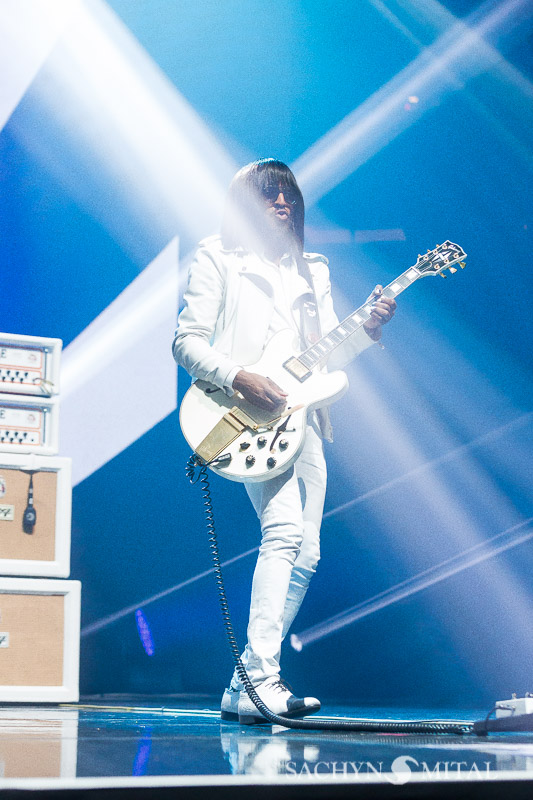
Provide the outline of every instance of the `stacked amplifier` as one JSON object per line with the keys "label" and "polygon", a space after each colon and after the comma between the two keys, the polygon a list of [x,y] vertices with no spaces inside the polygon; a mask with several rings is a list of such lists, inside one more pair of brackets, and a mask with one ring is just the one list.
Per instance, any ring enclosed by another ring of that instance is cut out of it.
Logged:
{"label": "stacked amplifier", "polygon": [[70,574],[71,487],[71,458],[58,458],[59,372],[62,340],[0,333],[0,702],[45,702],[78,701],[79,695],[80,582],[65,580]]}

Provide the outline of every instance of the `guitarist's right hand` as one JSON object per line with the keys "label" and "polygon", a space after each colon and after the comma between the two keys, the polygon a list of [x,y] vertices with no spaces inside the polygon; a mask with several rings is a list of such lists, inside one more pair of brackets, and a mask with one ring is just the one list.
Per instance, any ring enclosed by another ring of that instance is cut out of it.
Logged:
{"label": "guitarist's right hand", "polygon": [[270,411],[279,411],[285,406],[287,395],[279,386],[270,379],[261,375],[244,370],[240,370],[237,374],[232,384],[233,388],[237,391],[249,402],[256,405],[261,408]]}

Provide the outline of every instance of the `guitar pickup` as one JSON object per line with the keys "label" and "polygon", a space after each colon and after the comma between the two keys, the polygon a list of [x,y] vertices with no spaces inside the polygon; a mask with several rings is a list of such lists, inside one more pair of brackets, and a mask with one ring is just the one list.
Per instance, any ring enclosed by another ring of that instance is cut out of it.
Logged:
{"label": "guitar pickup", "polygon": [[303,382],[311,376],[312,372],[296,357],[292,357],[283,363],[283,367],[294,377],[299,381]]}

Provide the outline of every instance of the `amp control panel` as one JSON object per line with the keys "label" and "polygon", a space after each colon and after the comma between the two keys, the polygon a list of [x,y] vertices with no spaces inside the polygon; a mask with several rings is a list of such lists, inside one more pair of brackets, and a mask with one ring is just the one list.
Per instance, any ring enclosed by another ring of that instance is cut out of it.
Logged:
{"label": "amp control panel", "polygon": [[0,393],[31,395],[42,397],[49,397],[59,393],[59,372],[62,341],[59,339],[0,333]]}
{"label": "amp control panel", "polygon": [[56,398],[34,398],[0,393],[0,451],[16,453],[40,453],[44,455],[55,455],[58,451],[58,416],[59,406]]}

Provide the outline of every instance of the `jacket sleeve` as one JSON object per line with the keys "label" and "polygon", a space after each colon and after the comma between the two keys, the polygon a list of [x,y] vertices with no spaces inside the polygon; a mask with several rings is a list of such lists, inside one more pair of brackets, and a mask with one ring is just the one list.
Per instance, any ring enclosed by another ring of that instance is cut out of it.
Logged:
{"label": "jacket sleeve", "polygon": [[178,318],[178,325],[172,347],[174,358],[193,378],[207,381],[231,394],[233,379],[241,367],[230,358],[216,350],[212,345],[212,341],[218,319],[223,312],[223,306],[226,282],[226,270],[214,253],[208,246],[200,246],[190,267],[188,285],[184,298],[184,306]]}
{"label": "jacket sleeve", "polygon": [[[340,323],[334,310],[327,261],[322,256],[319,264],[310,264],[316,291],[322,335],[325,335]],[[368,335],[362,326],[349,337],[345,342],[334,349],[327,361],[327,366],[329,371],[343,368],[365,350],[375,343]]]}

